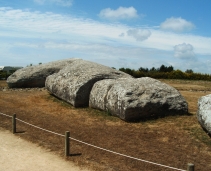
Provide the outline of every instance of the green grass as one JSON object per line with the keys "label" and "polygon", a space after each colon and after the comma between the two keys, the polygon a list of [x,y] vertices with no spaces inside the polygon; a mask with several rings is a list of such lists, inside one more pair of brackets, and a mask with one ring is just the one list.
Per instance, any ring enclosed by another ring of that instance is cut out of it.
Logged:
{"label": "green grass", "polygon": [[191,128],[187,128],[188,132],[189,131],[191,135],[199,141],[211,147],[211,137],[209,137],[209,135],[200,127],[193,127]]}
{"label": "green grass", "polygon": [[93,108],[88,107],[86,108],[78,108],[78,110],[82,110],[87,112],[87,114],[93,117],[95,117],[101,120],[106,120],[113,121],[115,122],[120,120],[120,119],[116,117],[111,115],[111,114],[106,111],[102,111],[97,109],[93,109]]}
{"label": "green grass", "polygon": [[58,98],[51,94],[48,94],[47,96],[46,94],[44,98],[49,101],[55,102],[66,108],[70,108],[73,109],[74,107],[68,103]]}

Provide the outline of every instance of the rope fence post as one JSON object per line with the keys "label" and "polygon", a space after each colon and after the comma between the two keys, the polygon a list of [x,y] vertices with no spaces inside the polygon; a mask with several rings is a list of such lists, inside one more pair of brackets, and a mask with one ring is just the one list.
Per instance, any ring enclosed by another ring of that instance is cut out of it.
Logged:
{"label": "rope fence post", "polygon": [[70,152],[69,153],[70,149],[70,144],[69,146],[70,141],[69,136],[70,138],[70,133],[71,132],[67,131],[65,133],[65,155],[66,157],[69,156]]}
{"label": "rope fence post", "polygon": [[12,121],[12,131],[14,135],[16,132],[16,114],[13,114]]}
{"label": "rope fence post", "polygon": [[188,163],[188,166],[187,171],[194,171],[194,164],[190,163]]}

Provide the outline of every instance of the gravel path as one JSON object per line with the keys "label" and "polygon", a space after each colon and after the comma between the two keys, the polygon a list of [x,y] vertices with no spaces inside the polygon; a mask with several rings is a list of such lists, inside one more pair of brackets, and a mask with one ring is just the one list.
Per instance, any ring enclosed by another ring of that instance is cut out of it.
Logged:
{"label": "gravel path", "polygon": [[26,141],[14,135],[10,132],[4,130],[0,128],[0,171],[36,171],[40,170],[53,171],[89,171],[87,170],[83,170],[72,163],[68,162],[57,156],[53,153],[46,150],[36,145]]}

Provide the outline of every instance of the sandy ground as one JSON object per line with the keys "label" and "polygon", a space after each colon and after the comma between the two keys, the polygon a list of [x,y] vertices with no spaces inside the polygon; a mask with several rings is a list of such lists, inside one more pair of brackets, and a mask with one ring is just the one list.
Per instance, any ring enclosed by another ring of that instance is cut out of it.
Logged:
{"label": "sandy ground", "polygon": [[24,140],[14,135],[10,132],[2,129],[0,127],[0,171],[36,171],[40,170],[53,171],[60,171],[58,170],[65,171],[89,171],[87,170],[83,170],[72,163],[66,161],[52,153],[42,148]]}

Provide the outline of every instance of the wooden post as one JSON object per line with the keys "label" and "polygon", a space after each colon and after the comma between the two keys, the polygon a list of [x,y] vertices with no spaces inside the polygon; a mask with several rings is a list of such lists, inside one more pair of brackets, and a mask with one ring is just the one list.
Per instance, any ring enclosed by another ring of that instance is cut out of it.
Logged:
{"label": "wooden post", "polygon": [[194,164],[190,163],[188,163],[188,166],[187,171],[194,171]]}
{"label": "wooden post", "polygon": [[70,134],[70,132],[66,131],[65,134],[65,155],[66,157],[69,156],[70,152],[69,153],[70,148],[70,144],[69,146],[70,140],[69,142],[70,138],[69,140]]}
{"label": "wooden post", "polygon": [[14,135],[16,132],[16,114],[13,114],[12,121],[12,131]]}

